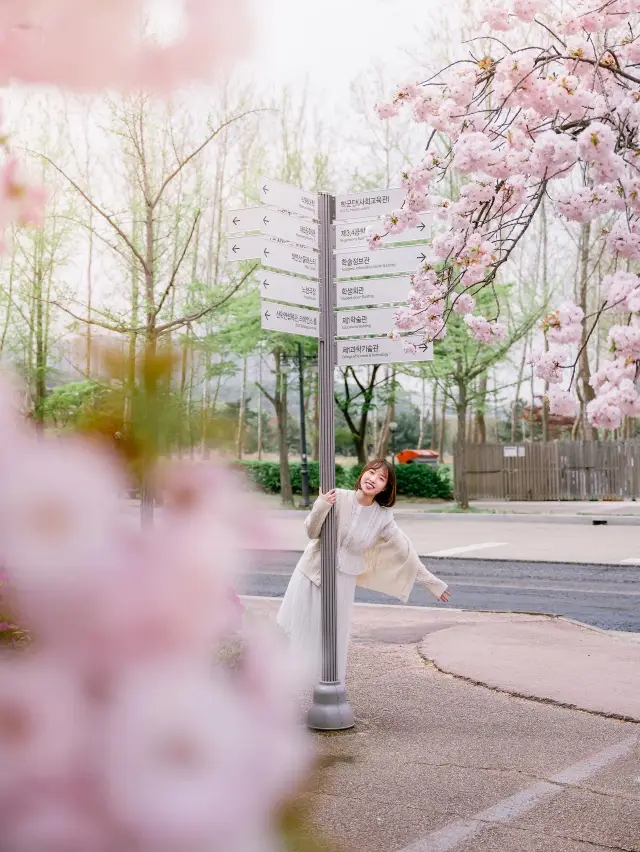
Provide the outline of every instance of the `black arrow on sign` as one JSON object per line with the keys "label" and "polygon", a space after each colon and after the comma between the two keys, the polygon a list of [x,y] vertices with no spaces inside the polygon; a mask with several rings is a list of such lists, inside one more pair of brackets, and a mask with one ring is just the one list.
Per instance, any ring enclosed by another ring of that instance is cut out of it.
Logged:
{"label": "black arrow on sign", "polygon": [[268,311],[265,311],[265,319],[269,320],[270,315]]}
{"label": "black arrow on sign", "polygon": [[264,288],[268,288],[270,286],[268,281],[266,278],[263,282],[263,286]]}
{"label": "black arrow on sign", "polygon": [[266,227],[269,223],[269,221],[267,217],[266,216],[263,218],[263,222]]}
{"label": "black arrow on sign", "polygon": [[238,246],[236,245],[234,245],[232,249],[233,252],[236,253],[240,250]]}
{"label": "black arrow on sign", "polygon": [[269,252],[268,249],[265,248],[263,252],[264,256],[267,257],[269,256]]}
{"label": "black arrow on sign", "polygon": [[268,187],[266,185],[262,188],[264,193],[267,194],[269,191]]}
{"label": "black arrow on sign", "polygon": [[425,262],[426,260],[426,256],[423,252],[422,254],[418,256],[418,258],[421,262]]}
{"label": "black arrow on sign", "polygon": [[238,225],[239,221],[240,221],[238,217],[235,217],[233,220],[233,224],[236,225]]}
{"label": "black arrow on sign", "polygon": [[426,227],[426,224],[424,223],[422,221],[418,227],[418,228],[420,231],[424,231]]}

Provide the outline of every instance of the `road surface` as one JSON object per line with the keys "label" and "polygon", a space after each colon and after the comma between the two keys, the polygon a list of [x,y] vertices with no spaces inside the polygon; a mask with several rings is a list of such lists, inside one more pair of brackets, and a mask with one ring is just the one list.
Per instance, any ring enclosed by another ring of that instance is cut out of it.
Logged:
{"label": "road surface", "polygon": [[[524,562],[501,560],[423,558],[427,568],[450,584],[453,593],[452,605],[458,608],[485,611],[506,611],[563,615],[605,629],[640,632],[640,572],[636,566],[609,566]],[[261,551],[252,553],[252,570],[239,581],[238,590],[244,594],[281,597],[300,554],[292,551]],[[419,606],[439,606],[423,588],[415,587],[408,604]],[[396,601],[376,593],[358,589],[356,599],[361,602],[392,603]]]}

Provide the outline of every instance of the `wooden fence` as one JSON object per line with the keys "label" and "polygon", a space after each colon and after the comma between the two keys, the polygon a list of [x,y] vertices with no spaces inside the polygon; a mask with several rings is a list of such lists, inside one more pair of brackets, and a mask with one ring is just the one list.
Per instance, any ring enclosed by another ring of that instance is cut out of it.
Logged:
{"label": "wooden fence", "polygon": [[[529,443],[510,446],[467,444],[467,480],[470,499],[537,500],[616,500],[640,498],[640,441],[618,441],[614,442],[569,442]],[[456,468],[456,481],[461,472]]]}

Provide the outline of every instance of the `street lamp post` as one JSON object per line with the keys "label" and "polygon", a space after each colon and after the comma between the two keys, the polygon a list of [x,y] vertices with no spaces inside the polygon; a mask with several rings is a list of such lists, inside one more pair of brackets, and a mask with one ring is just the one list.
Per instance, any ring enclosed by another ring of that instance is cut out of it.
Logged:
{"label": "street lamp post", "polygon": [[298,350],[299,386],[300,414],[300,432],[301,454],[301,473],[302,495],[303,499],[302,506],[306,508],[310,507],[310,496],[308,469],[305,414],[304,387],[304,360],[303,355],[302,346],[299,342]]}
{"label": "street lamp post", "polygon": [[393,468],[395,465],[396,451],[395,444],[395,438],[396,432],[398,428],[398,424],[394,421],[390,422],[388,427],[391,437],[392,461]]}

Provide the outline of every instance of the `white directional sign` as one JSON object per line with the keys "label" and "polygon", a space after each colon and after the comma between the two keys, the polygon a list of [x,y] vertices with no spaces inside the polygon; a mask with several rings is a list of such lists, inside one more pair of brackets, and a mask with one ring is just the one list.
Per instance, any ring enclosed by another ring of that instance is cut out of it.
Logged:
{"label": "white directional sign", "polygon": [[[341,250],[363,246],[367,246],[367,235],[369,231],[382,234],[384,230],[382,219],[373,219],[366,221],[336,223],[336,249]],[[411,242],[427,240],[431,237],[431,228],[426,215],[417,227],[408,229],[398,234],[388,234],[383,241],[385,245],[401,242]]]}
{"label": "white directional sign", "polygon": [[393,303],[398,304],[406,303],[411,284],[409,276],[395,276],[397,277],[364,279],[362,280],[337,282],[336,288],[337,292],[337,307],[343,307],[368,306]]}
{"label": "white directional sign", "polygon": [[292,246],[279,239],[257,236],[228,237],[228,262],[255,259],[259,259],[263,265],[284,271],[317,278],[319,261],[317,252],[310,248]]}
{"label": "white directional sign", "polygon": [[426,260],[424,249],[419,246],[403,246],[394,248],[371,250],[365,250],[336,253],[336,273],[338,279],[347,279],[370,275],[380,275],[405,273],[414,271],[422,263]]}
{"label": "white directional sign", "polygon": [[317,282],[304,280],[299,278],[263,270],[260,276],[260,284],[261,294],[263,298],[307,306],[318,307],[319,303],[319,286]]}
{"label": "white directional sign", "polygon": [[265,244],[264,238],[260,236],[233,236],[228,238],[228,244],[227,257],[229,262],[240,261],[254,259],[261,259]]}
{"label": "white directional sign", "polygon": [[379,308],[342,311],[337,311],[337,337],[378,335],[387,334],[393,330],[394,316],[399,308]]}
{"label": "white directional sign", "polygon": [[[337,340],[337,364],[343,366],[354,365],[410,362],[433,360],[433,344],[429,344],[425,351],[420,350],[415,354],[405,352],[402,340],[392,340],[387,337],[381,337],[357,340]],[[415,342],[420,343],[419,336]]]}
{"label": "white directional sign", "polygon": [[260,200],[262,204],[312,218],[316,218],[318,214],[318,198],[316,194],[306,192],[296,187],[264,177],[260,177]]}
{"label": "white directional sign", "polygon": [[400,188],[369,192],[341,195],[336,196],[336,220],[372,218],[389,213],[401,207],[406,195],[406,191]]}
{"label": "white directional sign", "polygon": [[297,307],[292,307],[275,302],[261,301],[261,324],[263,329],[273,331],[295,334],[317,338],[319,334],[320,312]]}
{"label": "white directional sign", "polygon": [[300,218],[291,214],[268,210],[260,207],[230,211],[228,218],[228,229],[229,233],[252,231],[260,231],[264,234],[302,245],[308,245],[318,249],[319,243],[319,225],[309,220]]}
{"label": "white directional sign", "polygon": [[269,243],[263,251],[263,265],[287,272],[317,278],[319,270],[319,255],[313,250],[309,248],[300,248],[279,243]]}

